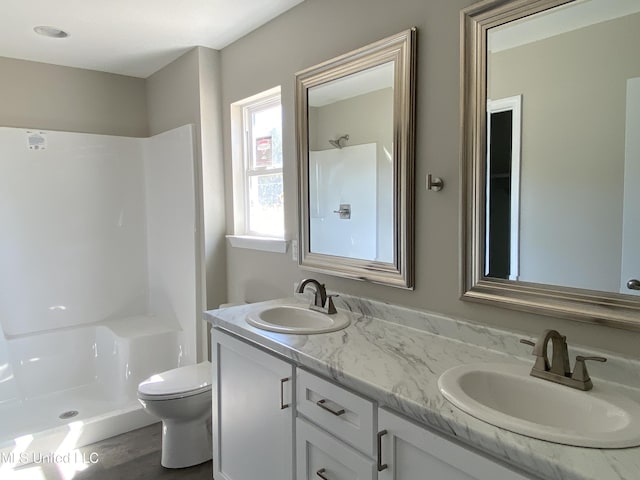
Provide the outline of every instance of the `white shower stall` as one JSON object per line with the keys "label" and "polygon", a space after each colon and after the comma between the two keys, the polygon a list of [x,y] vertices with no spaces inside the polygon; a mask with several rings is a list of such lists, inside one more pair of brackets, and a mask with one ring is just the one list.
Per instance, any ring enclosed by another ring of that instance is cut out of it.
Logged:
{"label": "white shower stall", "polygon": [[[309,152],[309,185],[310,251],[314,253],[386,262],[394,262],[393,239],[393,185],[391,164],[378,156],[378,146],[375,142],[357,145]],[[342,208],[348,208],[348,215],[339,215]]]}
{"label": "white shower stall", "polygon": [[24,452],[67,450],[157,421],[141,409],[136,394],[138,382],[156,372],[196,362],[197,331],[200,327],[200,234],[193,126],[187,125],[147,139],[0,127],[0,452],[5,452],[0,470],[12,468],[10,459],[29,458]]}

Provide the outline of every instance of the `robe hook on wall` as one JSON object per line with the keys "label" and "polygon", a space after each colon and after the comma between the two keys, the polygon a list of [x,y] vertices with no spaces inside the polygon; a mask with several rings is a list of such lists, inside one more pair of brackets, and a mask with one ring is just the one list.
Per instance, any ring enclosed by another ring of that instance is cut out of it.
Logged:
{"label": "robe hook on wall", "polygon": [[427,189],[436,192],[441,191],[444,185],[444,181],[439,177],[433,177],[432,174],[428,174],[427,179]]}

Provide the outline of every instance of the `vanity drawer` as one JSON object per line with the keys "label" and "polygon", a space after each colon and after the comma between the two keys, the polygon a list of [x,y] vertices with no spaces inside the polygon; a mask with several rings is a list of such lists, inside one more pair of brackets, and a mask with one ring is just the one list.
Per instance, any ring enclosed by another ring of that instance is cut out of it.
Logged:
{"label": "vanity drawer", "polygon": [[297,480],[373,480],[377,478],[377,472],[374,460],[366,457],[352,448],[337,440],[321,429],[307,422],[300,417],[296,419],[296,456]]}
{"label": "vanity drawer", "polygon": [[329,432],[369,456],[374,456],[374,434],[375,430],[374,419],[374,405],[372,401],[348,391],[339,386],[298,368],[297,373],[297,411]]}

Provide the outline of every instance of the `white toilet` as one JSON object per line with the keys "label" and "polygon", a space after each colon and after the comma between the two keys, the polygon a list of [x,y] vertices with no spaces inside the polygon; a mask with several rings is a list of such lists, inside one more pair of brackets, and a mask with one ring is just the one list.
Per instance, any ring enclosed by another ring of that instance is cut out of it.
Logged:
{"label": "white toilet", "polygon": [[212,458],[211,404],[212,396],[211,390],[212,368],[210,361],[182,367],[153,375],[138,385],[138,398],[146,411],[162,420],[162,454],[161,465],[167,468],[182,468],[202,463]]}

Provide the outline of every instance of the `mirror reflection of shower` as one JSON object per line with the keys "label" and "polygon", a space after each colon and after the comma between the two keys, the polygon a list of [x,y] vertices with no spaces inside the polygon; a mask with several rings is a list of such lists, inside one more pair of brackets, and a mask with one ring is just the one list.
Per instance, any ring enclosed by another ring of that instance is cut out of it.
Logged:
{"label": "mirror reflection of shower", "polygon": [[329,139],[329,143],[334,147],[338,149],[342,149],[345,145],[347,143],[345,142],[349,140],[349,136],[350,135],[346,134],[342,136],[341,136],[334,140]]}

